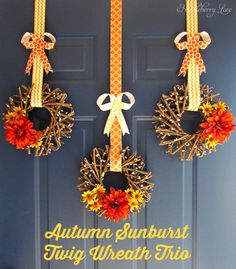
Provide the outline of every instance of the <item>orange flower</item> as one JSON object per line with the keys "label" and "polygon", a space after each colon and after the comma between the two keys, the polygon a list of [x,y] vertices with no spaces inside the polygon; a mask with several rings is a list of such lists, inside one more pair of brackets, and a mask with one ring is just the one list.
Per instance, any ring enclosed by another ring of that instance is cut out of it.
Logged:
{"label": "orange flower", "polygon": [[33,123],[26,117],[21,115],[16,118],[12,120],[12,123],[5,122],[5,129],[6,141],[7,141],[11,144],[15,145],[17,149],[24,149],[32,145],[33,144],[35,144],[38,139],[41,139],[41,134],[33,128]]}
{"label": "orange flower", "polygon": [[108,194],[104,197],[102,208],[105,214],[105,218],[107,218],[109,220],[113,220],[116,222],[118,222],[120,218],[124,220],[126,219],[130,212],[130,206],[128,205],[128,201],[126,197],[126,193],[121,190],[116,191],[114,188],[110,188],[110,190]]}
{"label": "orange flower", "polygon": [[232,114],[222,109],[218,109],[212,113],[211,116],[206,119],[206,122],[201,123],[200,126],[203,130],[201,136],[204,138],[210,137],[208,136],[211,135],[220,143],[224,143],[229,137],[231,133],[235,128],[235,126],[233,123],[235,119],[234,118]]}

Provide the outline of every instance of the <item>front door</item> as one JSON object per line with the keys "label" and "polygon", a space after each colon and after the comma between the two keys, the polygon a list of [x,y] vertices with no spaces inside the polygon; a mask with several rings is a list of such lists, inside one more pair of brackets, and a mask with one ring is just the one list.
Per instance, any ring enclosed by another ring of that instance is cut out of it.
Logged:
{"label": "front door", "polygon": [[[185,82],[176,76],[184,55],[175,48],[173,41],[178,33],[185,30],[184,0],[123,0],[123,89],[132,92],[136,99],[136,105],[125,115],[132,135],[124,137],[124,145],[128,145],[144,157],[148,170],[152,171],[155,186],[151,201],[145,209],[128,220],[132,227],[142,228],[154,225],[158,227],[180,227],[189,224],[191,235],[187,240],[136,240],[127,239],[116,244],[107,239],[99,240],[90,240],[62,241],[65,248],[77,247],[86,251],[99,244],[106,246],[113,243],[114,249],[134,249],[138,246],[146,246],[154,252],[156,244],[163,243],[190,250],[192,258],[185,261],[156,260],[142,261],[94,261],[88,257],[78,267],[85,269],[99,268],[168,269],[212,269],[235,269],[236,237],[234,231],[236,224],[235,212],[236,198],[236,184],[234,171],[236,142],[234,133],[228,143],[210,156],[192,161],[180,161],[177,156],[166,155],[164,148],[159,147],[152,123],[156,103],[160,98],[162,93],[168,93],[174,85]],[[81,202],[81,195],[76,188],[81,162],[85,156],[89,156],[94,146],[104,146],[110,141],[102,134],[107,114],[98,110],[96,103],[98,96],[109,91],[109,28],[110,0],[47,0],[47,11],[46,30],[56,36],[57,42],[55,49],[49,52],[49,58],[55,72],[46,78],[52,89],[57,87],[68,93],[69,100],[73,105],[76,113],[74,130],[71,139],[66,141],[60,150],[47,157],[35,158],[15,149],[5,141],[3,128],[1,126],[0,145],[0,213],[0,264],[2,269],[52,269],[77,268],[71,261],[58,262],[54,261],[47,262],[43,259],[44,247],[47,242],[44,238],[45,231],[50,230],[59,222],[68,228],[74,225],[90,228],[95,227],[104,228],[109,227],[114,231],[123,227],[124,223],[114,224],[96,216],[87,210]],[[203,75],[203,81],[222,94],[222,98],[236,112],[235,70],[236,24],[236,2],[232,0],[212,1],[199,1],[199,16],[200,30],[208,31],[213,40],[212,44],[203,54],[207,68],[207,75]],[[19,42],[25,31],[33,31],[33,0],[2,0],[0,11],[1,48],[0,53],[0,77],[1,115],[5,110],[4,105],[12,94],[16,93],[18,86],[30,84],[30,79],[24,76],[24,68],[29,54]]]}

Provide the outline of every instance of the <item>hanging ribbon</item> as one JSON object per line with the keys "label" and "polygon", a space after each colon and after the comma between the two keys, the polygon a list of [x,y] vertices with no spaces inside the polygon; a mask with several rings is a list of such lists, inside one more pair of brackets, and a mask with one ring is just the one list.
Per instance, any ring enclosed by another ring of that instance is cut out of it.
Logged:
{"label": "hanging ribbon", "polygon": [[[211,43],[211,39],[208,33],[207,32],[203,32],[195,34],[196,35],[189,36],[188,41],[180,42],[180,41],[183,37],[187,36],[187,32],[182,32],[184,33],[181,33],[176,37],[174,42],[175,42],[176,47],[180,50],[187,50],[184,60],[180,69],[179,75],[183,75],[185,77],[190,64],[191,60],[194,59],[195,63],[198,67],[199,72],[200,76],[203,72],[206,73],[206,68],[204,62],[200,53],[200,49],[206,49],[209,45]],[[202,41],[199,39],[202,38]]]}
{"label": "hanging ribbon", "polygon": [[[122,93],[122,0],[111,0],[111,5],[110,28],[110,94],[116,96]],[[111,128],[110,135],[110,170],[116,172],[121,172],[122,170],[121,162],[122,142],[122,132],[120,124],[116,116]]]}
{"label": "hanging ribbon", "polygon": [[[115,121],[117,119],[121,128],[123,135],[128,134],[129,134],[129,130],[126,121],[122,112],[122,110],[128,110],[132,107],[135,102],[135,98],[132,94],[128,92],[123,92],[125,93],[122,93],[117,96],[115,96],[111,94],[103,94],[98,98],[97,103],[97,104],[102,111],[106,111],[110,110],[110,113],[105,126],[104,130],[104,134],[106,134],[109,136],[110,132]],[[122,101],[122,100],[123,95],[127,97],[130,103],[126,103]],[[108,96],[110,98],[110,102],[105,104],[103,103]]]}
{"label": "hanging ribbon", "polygon": [[[44,49],[52,49],[55,43],[55,38],[50,34],[45,32],[46,7],[46,0],[35,0],[34,11],[34,33],[32,34],[26,33],[21,40],[26,42],[28,48],[32,48],[33,50],[31,54],[27,63],[26,70],[27,74],[29,74],[33,64],[32,80],[31,103],[31,107],[42,107],[42,97],[43,81],[44,69],[47,73],[52,70],[51,66],[45,54]],[[52,41],[48,43],[43,40],[45,36],[46,36]]]}
{"label": "hanging ribbon", "polygon": [[[38,36],[37,34],[26,32],[22,38],[21,42],[26,48],[27,49],[32,49],[32,51],[27,62],[25,73],[29,75],[33,64],[34,59],[38,56],[43,64],[43,66],[46,73],[47,74],[53,71],[49,61],[46,55],[45,50],[49,50],[53,49],[56,42],[55,38],[52,34],[48,33],[44,33],[44,35],[42,36]],[[51,42],[44,41],[44,36],[49,38]]]}
{"label": "hanging ribbon", "polygon": [[[182,43],[178,43],[186,34],[185,32],[178,35],[175,40],[175,43],[179,49],[188,49],[187,54],[180,70],[180,75],[185,76],[188,70],[187,86],[188,86],[189,103],[188,110],[193,111],[198,111],[199,107],[201,103],[200,78],[201,73],[206,71],[205,66],[199,51],[201,49],[205,49],[211,42],[210,36],[206,32],[198,33],[198,0],[186,0],[186,17],[187,37],[187,41]],[[200,40],[200,37],[202,37],[203,41]]]}

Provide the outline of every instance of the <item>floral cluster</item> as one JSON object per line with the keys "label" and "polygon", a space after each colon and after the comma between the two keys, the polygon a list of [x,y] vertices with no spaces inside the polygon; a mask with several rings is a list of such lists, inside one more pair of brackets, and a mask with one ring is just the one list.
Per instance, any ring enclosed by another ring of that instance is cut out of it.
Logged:
{"label": "floral cluster", "polygon": [[42,140],[42,136],[41,132],[34,129],[34,125],[33,124],[28,118],[26,114],[26,110],[21,108],[22,107],[14,107],[13,109],[6,114],[5,115],[5,126],[4,124],[6,141],[13,145],[18,149],[25,149],[29,147],[33,147],[37,148],[41,146]]}
{"label": "floral cluster", "polygon": [[104,215],[106,219],[111,220],[117,222],[121,219],[125,220],[131,212],[135,212],[139,211],[139,209],[143,204],[143,196],[141,190],[136,190],[129,188],[124,191],[119,189],[120,190],[115,190],[114,188],[110,188],[110,189],[107,193],[106,189],[101,185],[97,185],[93,190],[85,191],[82,195],[82,200],[87,206],[90,210],[96,212],[101,214],[99,215]]}
{"label": "floral cluster", "polygon": [[201,138],[202,140],[209,149],[214,149],[218,144],[222,144],[227,141],[230,136],[232,131],[235,129],[235,125],[233,124],[234,120],[235,120],[233,116],[228,110],[228,108],[226,104],[220,101],[215,104],[211,104],[208,102],[200,106],[200,110],[204,116],[204,122],[200,124],[201,130]]}

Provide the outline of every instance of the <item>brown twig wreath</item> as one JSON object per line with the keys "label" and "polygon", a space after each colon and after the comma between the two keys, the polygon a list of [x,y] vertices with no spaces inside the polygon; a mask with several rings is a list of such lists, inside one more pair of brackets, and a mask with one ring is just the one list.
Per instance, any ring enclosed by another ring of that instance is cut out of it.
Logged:
{"label": "brown twig wreath", "polygon": [[103,185],[103,181],[106,173],[110,171],[110,158],[109,160],[110,147],[106,146],[105,148],[94,148],[90,160],[85,158],[80,169],[81,176],[79,179],[78,189],[83,192],[82,195],[83,201],[90,210],[97,213],[100,216],[104,215],[106,219],[113,220],[117,222],[120,218],[125,219],[132,212],[138,212],[140,208],[150,201],[151,197],[150,191],[153,187],[153,184],[148,181],[152,177],[151,173],[144,170],[145,164],[142,158],[135,153],[131,155],[129,147],[124,148],[121,153],[122,159],[122,172],[127,180],[128,186],[124,192],[122,189],[116,190],[112,188],[107,191]]}
{"label": "brown twig wreath", "polygon": [[53,151],[57,151],[63,143],[60,138],[69,138],[72,131],[74,116],[74,111],[72,106],[70,103],[66,103],[67,94],[61,92],[60,88],[50,89],[48,84],[44,84],[43,91],[43,109],[46,109],[50,114],[50,124],[43,130],[35,130],[33,122],[30,121],[29,114],[33,109],[30,104],[30,100],[32,88],[30,87],[23,86],[19,89],[18,94],[9,98],[9,104],[7,104],[7,111],[4,116],[5,122],[5,128],[6,140],[18,149],[28,150],[29,155],[34,148],[35,156],[41,156],[50,154]]}
{"label": "brown twig wreath", "polygon": [[219,100],[220,94],[213,94],[209,86],[201,86],[201,104],[199,111],[202,117],[202,121],[196,133],[190,134],[184,131],[180,124],[183,113],[187,110],[189,102],[187,85],[176,85],[169,96],[163,94],[161,99],[157,104],[156,115],[154,116],[155,122],[155,128],[157,135],[161,138],[160,145],[167,146],[167,153],[173,154],[179,154],[181,160],[187,159],[188,160],[192,160],[194,156],[201,157],[215,150],[216,146],[219,144],[223,144],[229,137],[234,128],[234,124],[233,123],[234,119],[231,113],[228,112],[228,106]]}

